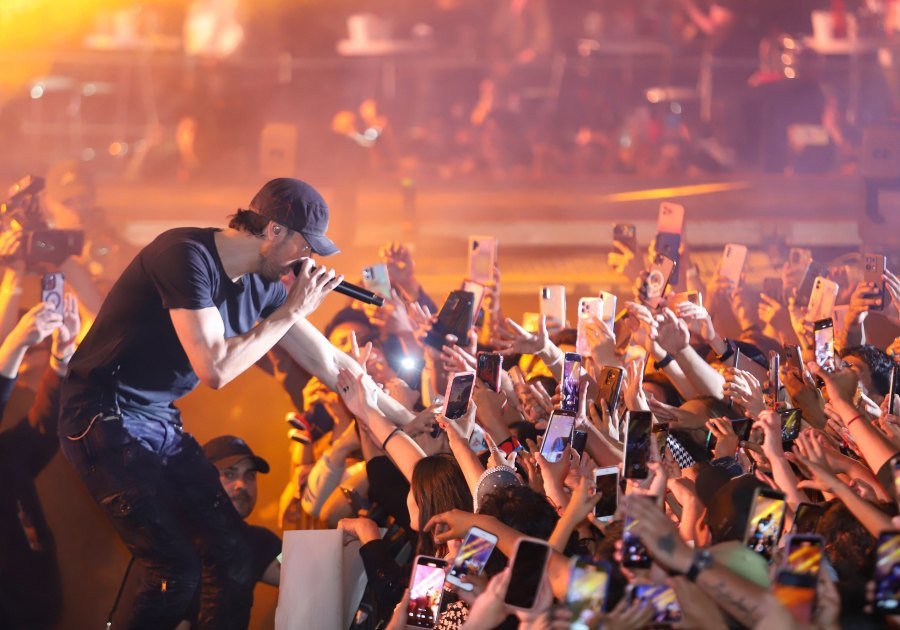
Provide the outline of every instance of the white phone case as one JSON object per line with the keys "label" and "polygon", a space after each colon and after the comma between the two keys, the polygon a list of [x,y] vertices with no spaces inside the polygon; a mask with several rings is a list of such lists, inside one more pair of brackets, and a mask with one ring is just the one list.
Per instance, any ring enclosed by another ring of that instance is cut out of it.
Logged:
{"label": "white phone case", "polygon": [[719,275],[731,280],[737,285],[740,281],[741,276],[746,260],[748,251],[746,246],[738,244],[732,244],[730,243],[725,246],[719,269]]}
{"label": "white phone case", "polygon": [[566,298],[564,285],[550,285],[541,288],[540,295],[540,312],[549,319],[552,318],[560,325],[565,326],[566,320]]}
{"label": "white phone case", "polygon": [[831,317],[839,290],[839,286],[834,282],[820,276],[817,276],[814,283],[809,302],[806,317],[807,321],[813,322]]}

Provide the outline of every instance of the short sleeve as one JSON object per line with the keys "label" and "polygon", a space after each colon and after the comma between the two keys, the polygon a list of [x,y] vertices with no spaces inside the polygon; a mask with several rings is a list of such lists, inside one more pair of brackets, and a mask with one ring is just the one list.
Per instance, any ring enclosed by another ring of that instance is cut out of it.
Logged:
{"label": "short sleeve", "polygon": [[287,294],[286,288],[282,282],[278,281],[273,284],[269,292],[267,303],[260,313],[260,318],[264,319],[271,315],[273,312],[285,302]]}
{"label": "short sleeve", "polygon": [[183,309],[196,310],[216,306],[213,299],[215,283],[211,261],[208,252],[203,251],[201,246],[193,243],[181,242],[159,252],[154,252],[154,258],[148,267],[148,274],[159,294],[164,309]]}
{"label": "short sleeve", "polygon": [[265,528],[257,526],[250,526],[249,535],[249,543],[252,550],[254,578],[259,581],[273,560],[277,559],[282,550],[282,541],[275,533]]}

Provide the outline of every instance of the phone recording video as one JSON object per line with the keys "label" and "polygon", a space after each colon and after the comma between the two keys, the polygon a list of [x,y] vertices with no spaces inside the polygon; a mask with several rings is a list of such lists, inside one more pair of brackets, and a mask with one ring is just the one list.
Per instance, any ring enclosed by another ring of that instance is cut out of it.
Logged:
{"label": "phone recording video", "polygon": [[619,479],[619,471],[617,466],[596,469],[595,474],[595,487],[596,491],[601,497],[594,509],[594,514],[597,519],[602,522],[611,521],[614,517],[617,509],[618,501]]}
{"label": "phone recording video", "polygon": [[613,240],[617,241],[633,253],[637,253],[636,227],[632,224],[615,224],[613,230]]}
{"label": "phone recording video", "polygon": [[675,266],[675,260],[662,254],[657,254],[654,259],[641,286],[639,293],[642,301],[652,308],[656,308],[661,304],[663,296],[670,280]]}
{"label": "phone recording video", "polygon": [[892,366],[889,378],[888,397],[888,414],[897,415],[898,413],[896,397],[900,394],[900,363],[895,362]]}
{"label": "phone recording video", "polygon": [[830,317],[814,322],[814,329],[815,360],[818,365],[828,372],[833,372],[835,367],[834,358],[834,331],[832,319]]}
{"label": "phone recording video", "polygon": [[480,352],[477,356],[476,376],[490,389],[495,392],[499,392],[500,390],[503,356],[498,353]]}
{"label": "phone recording video", "polygon": [[609,586],[610,567],[605,564],[593,564],[588,559],[576,557],[572,561],[566,597],[566,603],[572,615],[570,630],[588,630],[593,627],[590,623],[593,617],[604,610]]}
{"label": "phone recording video", "polygon": [[796,534],[809,534],[815,532],[819,520],[824,513],[824,509],[821,505],[812,503],[802,502],[797,507],[793,524],[793,532]]}
{"label": "phone recording video", "polygon": [[878,300],[871,310],[883,310],[887,297],[884,276],[886,264],[886,258],[883,254],[868,253],[863,256],[863,281],[873,284],[875,288],[867,296]]}
{"label": "phone recording video", "polygon": [[652,422],[652,413],[647,411],[630,411],[626,428],[624,460],[624,478],[629,479],[645,479],[650,475],[648,466],[650,455],[650,437]]}
{"label": "phone recording video", "polygon": [[[752,419],[746,418],[741,418],[739,419],[731,419],[732,428],[740,441],[746,441],[749,437],[752,426]],[[717,447],[717,437],[710,430],[707,435],[707,439],[706,444],[707,450],[712,451]]]}
{"label": "phone recording video", "polygon": [[755,491],[744,540],[746,546],[760,554],[768,561],[770,561],[781,536],[786,507],[785,496],[782,492],[758,487]]}
{"label": "phone recording video", "polygon": [[631,602],[639,602],[652,608],[653,614],[651,622],[655,627],[668,626],[680,623],[682,616],[682,612],[674,591],[670,586],[663,584],[637,584],[632,587],[631,594]]}
{"label": "phone recording video", "polygon": [[651,559],[646,548],[640,539],[633,531],[633,526],[635,522],[631,517],[626,516],[623,527],[623,531],[622,566],[629,568],[649,568],[651,565]]}
{"label": "phone recording video", "polygon": [[540,453],[547,461],[552,463],[561,460],[566,448],[570,444],[576,417],[574,413],[563,410],[553,410],[540,449]]}
{"label": "phone recording video", "polygon": [[553,321],[560,326],[565,326],[566,322],[566,294],[564,285],[551,285],[542,287],[540,293],[540,313],[548,319],[548,322]]}
{"label": "phone recording video", "polygon": [[472,575],[476,576],[482,573],[497,543],[497,536],[476,527],[472,527],[468,532],[461,545],[446,579],[452,584],[467,591],[472,591],[475,586],[471,583],[461,580],[463,576]]}
{"label": "phone recording video", "polygon": [[780,372],[781,356],[779,352],[775,350],[770,350],[768,354],[768,364],[766,390],[765,392],[769,406],[774,409],[777,405],[782,385],[781,386]]}
{"label": "phone recording video", "polygon": [[791,535],[787,541],[784,565],[777,571],[774,587],[774,595],[792,614],[799,623],[808,624],[812,622],[815,608],[816,592],[824,544],[823,540],[820,536],[800,535]]}
{"label": "phone recording video", "polygon": [[785,446],[792,444],[799,436],[802,424],[802,414],[801,409],[786,409],[779,412],[781,418],[782,436],[782,441]]}
{"label": "phone recording video", "polygon": [[611,414],[615,414],[618,406],[624,374],[624,370],[618,367],[610,366],[603,366],[599,375],[598,384],[599,393],[596,400],[603,400],[607,402]]}
{"label": "phone recording video", "polygon": [[875,585],[874,610],[883,614],[895,614],[900,608],[900,531],[886,531],[879,534],[875,574]]}
{"label": "phone recording video", "polygon": [[568,352],[564,354],[563,376],[561,386],[561,392],[562,396],[561,409],[574,412],[578,410],[579,398],[579,392],[581,372],[580,367],[582,364],[583,359],[581,354]]}
{"label": "phone recording video", "polygon": [[424,341],[430,346],[440,351],[445,344],[447,335],[454,335],[462,345],[466,340],[473,323],[474,315],[474,294],[468,291],[454,290],[448,296],[442,307],[434,324],[425,337]]}
{"label": "phone recording video", "polygon": [[446,393],[444,405],[444,415],[447,419],[456,420],[462,417],[467,411],[473,388],[475,374],[469,373],[455,373],[450,380]]}
{"label": "phone recording video", "polygon": [[447,564],[445,560],[424,556],[418,556],[415,560],[412,577],[410,581],[410,598],[407,613],[407,625],[418,628],[434,628],[438,619],[443,591],[443,586],[445,578],[445,568]]}
{"label": "phone recording video", "polygon": [[391,287],[387,264],[380,263],[364,268],[362,274],[364,288],[389,300],[391,296]]}
{"label": "phone recording video", "polygon": [[513,559],[510,580],[504,602],[511,607],[522,610],[531,610],[535,605],[550,554],[550,547],[545,541],[531,538],[519,538]]}
{"label": "phone recording video", "polygon": [[472,281],[484,285],[490,285],[494,283],[494,268],[496,263],[497,245],[496,238],[489,236],[469,236],[468,277]]}

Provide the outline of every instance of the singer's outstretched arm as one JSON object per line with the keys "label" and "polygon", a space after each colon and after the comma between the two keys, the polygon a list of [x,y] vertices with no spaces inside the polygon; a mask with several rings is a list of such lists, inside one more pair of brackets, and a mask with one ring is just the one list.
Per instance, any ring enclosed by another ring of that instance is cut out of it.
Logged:
{"label": "singer's outstretched arm", "polygon": [[[302,319],[295,322],[279,343],[303,368],[316,377],[332,390],[337,391],[337,375],[340,368],[348,369],[355,375],[362,374],[362,369],[351,356],[337,350],[308,320]],[[378,407],[383,415],[397,425],[404,425],[410,422],[416,415],[385,393],[379,390]]]}

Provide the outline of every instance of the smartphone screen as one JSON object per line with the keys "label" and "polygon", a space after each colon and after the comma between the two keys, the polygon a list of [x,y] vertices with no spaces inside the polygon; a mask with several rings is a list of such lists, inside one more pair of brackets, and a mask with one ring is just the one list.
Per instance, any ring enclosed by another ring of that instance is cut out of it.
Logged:
{"label": "smartphone screen", "polygon": [[467,411],[473,388],[475,375],[472,373],[456,373],[452,377],[449,383],[445,399],[445,404],[444,415],[447,419],[454,420],[461,418]]}
{"label": "smartphone screen", "polygon": [[745,536],[745,544],[751,549],[762,555],[766,560],[770,561],[781,536],[786,506],[784,494],[773,490],[758,488],[755,493]]}
{"label": "smartphone screen", "polygon": [[783,443],[790,443],[794,441],[799,437],[802,421],[802,414],[800,409],[787,409],[779,412],[781,417],[782,435],[782,439]]}
{"label": "smartphone screen", "polygon": [[564,358],[563,375],[561,387],[562,398],[561,405],[563,410],[575,412],[578,408],[579,401],[580,369],[583,359],[581,354],[575,353],[565,353]]}
{"label": "smartphone screen", "polygon": [[549,421],[540,450],[541,455],[549,462],[553,463],[559,461],[563,457],[566,447],[570,444],[575,421],[575,413],[558,410],[554,410]]}
{"label": "smartphone screen", "polygon": [[425,556],[418,556],[415,561],[412,577],[410,583],[410,599],[407,614],[407,625],[419,628],[434,628],[438,620],[445,576],[446,561]]}
{"label": "smartphone screen", "polygon": [[874,607],[877,612],[895,614],[900,608],[900,531],[886,531],[879,534],[875,576],[875,588]]}
{"label": "smartphone screen", "polygon": [[477,362],[476,373],[479,379],[490,389],[495,392],[500,392],[500,386],[503,356],[498,353],[490,353],[482,352],[477,355]]}
{"label": "smartphone screen", "polygon": [[649,568],[651,565],[651,559],[646,548],[638,536],[633,533],[633,528],[634,520],[630,517],[626,517],[623,527],[623,557],[622,566],[632,568]]}
{"label": "smartphone screen", "polygon": [[505,599],[505,603],[514,607],[527,610],[533,608],[541,585],[549,556],[550,548],[546,542],[528,538],[521,538],[518,543],[512,565],[510,580]]}
{"label": "smartphone screen", "polygon": [[591,627],[589,623],[594,615],[604,610],[608,592],[610,569],[608,565],[596,565],[582,558],[575,558],[572,562],[566,597],[566,602],[572,614],[570,630],[587,630]]}
{"label": "smartphone screen", "polygon": [[803,502],[798,505],[795,516],[793,526],[794,533],[801,534],[806,534],[813,533],[816,529],[817,524],[824,512],[824,508],[820,505]]}
{"label": "smartphone screen", "polygon": [[680,622],[682,617],[681,609],[674,591],[670,586],[662,584],[635,584],[632,590],[632,601],[641,602],[651,607],[653,611],[652,623],[656,625],[672,625]]}
{"label": "smartphone screen", "polygon": [[391,298],[391,287],[387,265],[382,263],[363,268],[363,287],[387,299]]}
{"label": "smartphone screen", "polygon": [[495,238],[490,236],[469,236],[469,256],[468,260],[469,268],[468,278],[472,281],[484,285],[488,285],[493,284],[494,280],[493,276],[496,256],[497,243]]}
{"label": "smartphone screen", "polygon": [[468,591],[472,591],[474,587],[471,583],[463,582],[460,578],[465,575],[480,575],[489,559],[497,542],[496,536],[476,527],[472,527],[467,534],[460,547],[447,576],[447,581]]}
{"label": "smartphone screen", "polygon": [[834,370],[834,334],[833,323],[830,317],[814,322],[814,333],[815,359],[816,363],[824,369],[830,372]]}
{"label": "smartphone screen", "polygon": [[64,311],[64,274],[60,272],[50,272],[44,274],[42,278],[42,301],[52,307],[55,313],[62,315]]}
{"label": "smartphone screen", "polygon": [[594,509],[594,514],[599,520],[604,521],[612,520],[617,510],[619,482],[619,474],[618,467],[608,467],[599,469],[595,472],[595,486],[597,493],[601,495],[601,498]]}
{"label": "smartphone screen", "polygon": [[609,406],[610,412],[614,414],[618,405],[624,373],[622,369],[614,366],[603,366],[599,377],[598,384],[599,393],[598,398],[606,401]]}
{"label": "smartphone screen", "polygon": [[652,413],[645,411],[630,411],[626,428],[624,462],[624,475],[626,479],[644,479],[648,477],[649,473],[648,465],[650,453],[650,434],[652,422]]}

